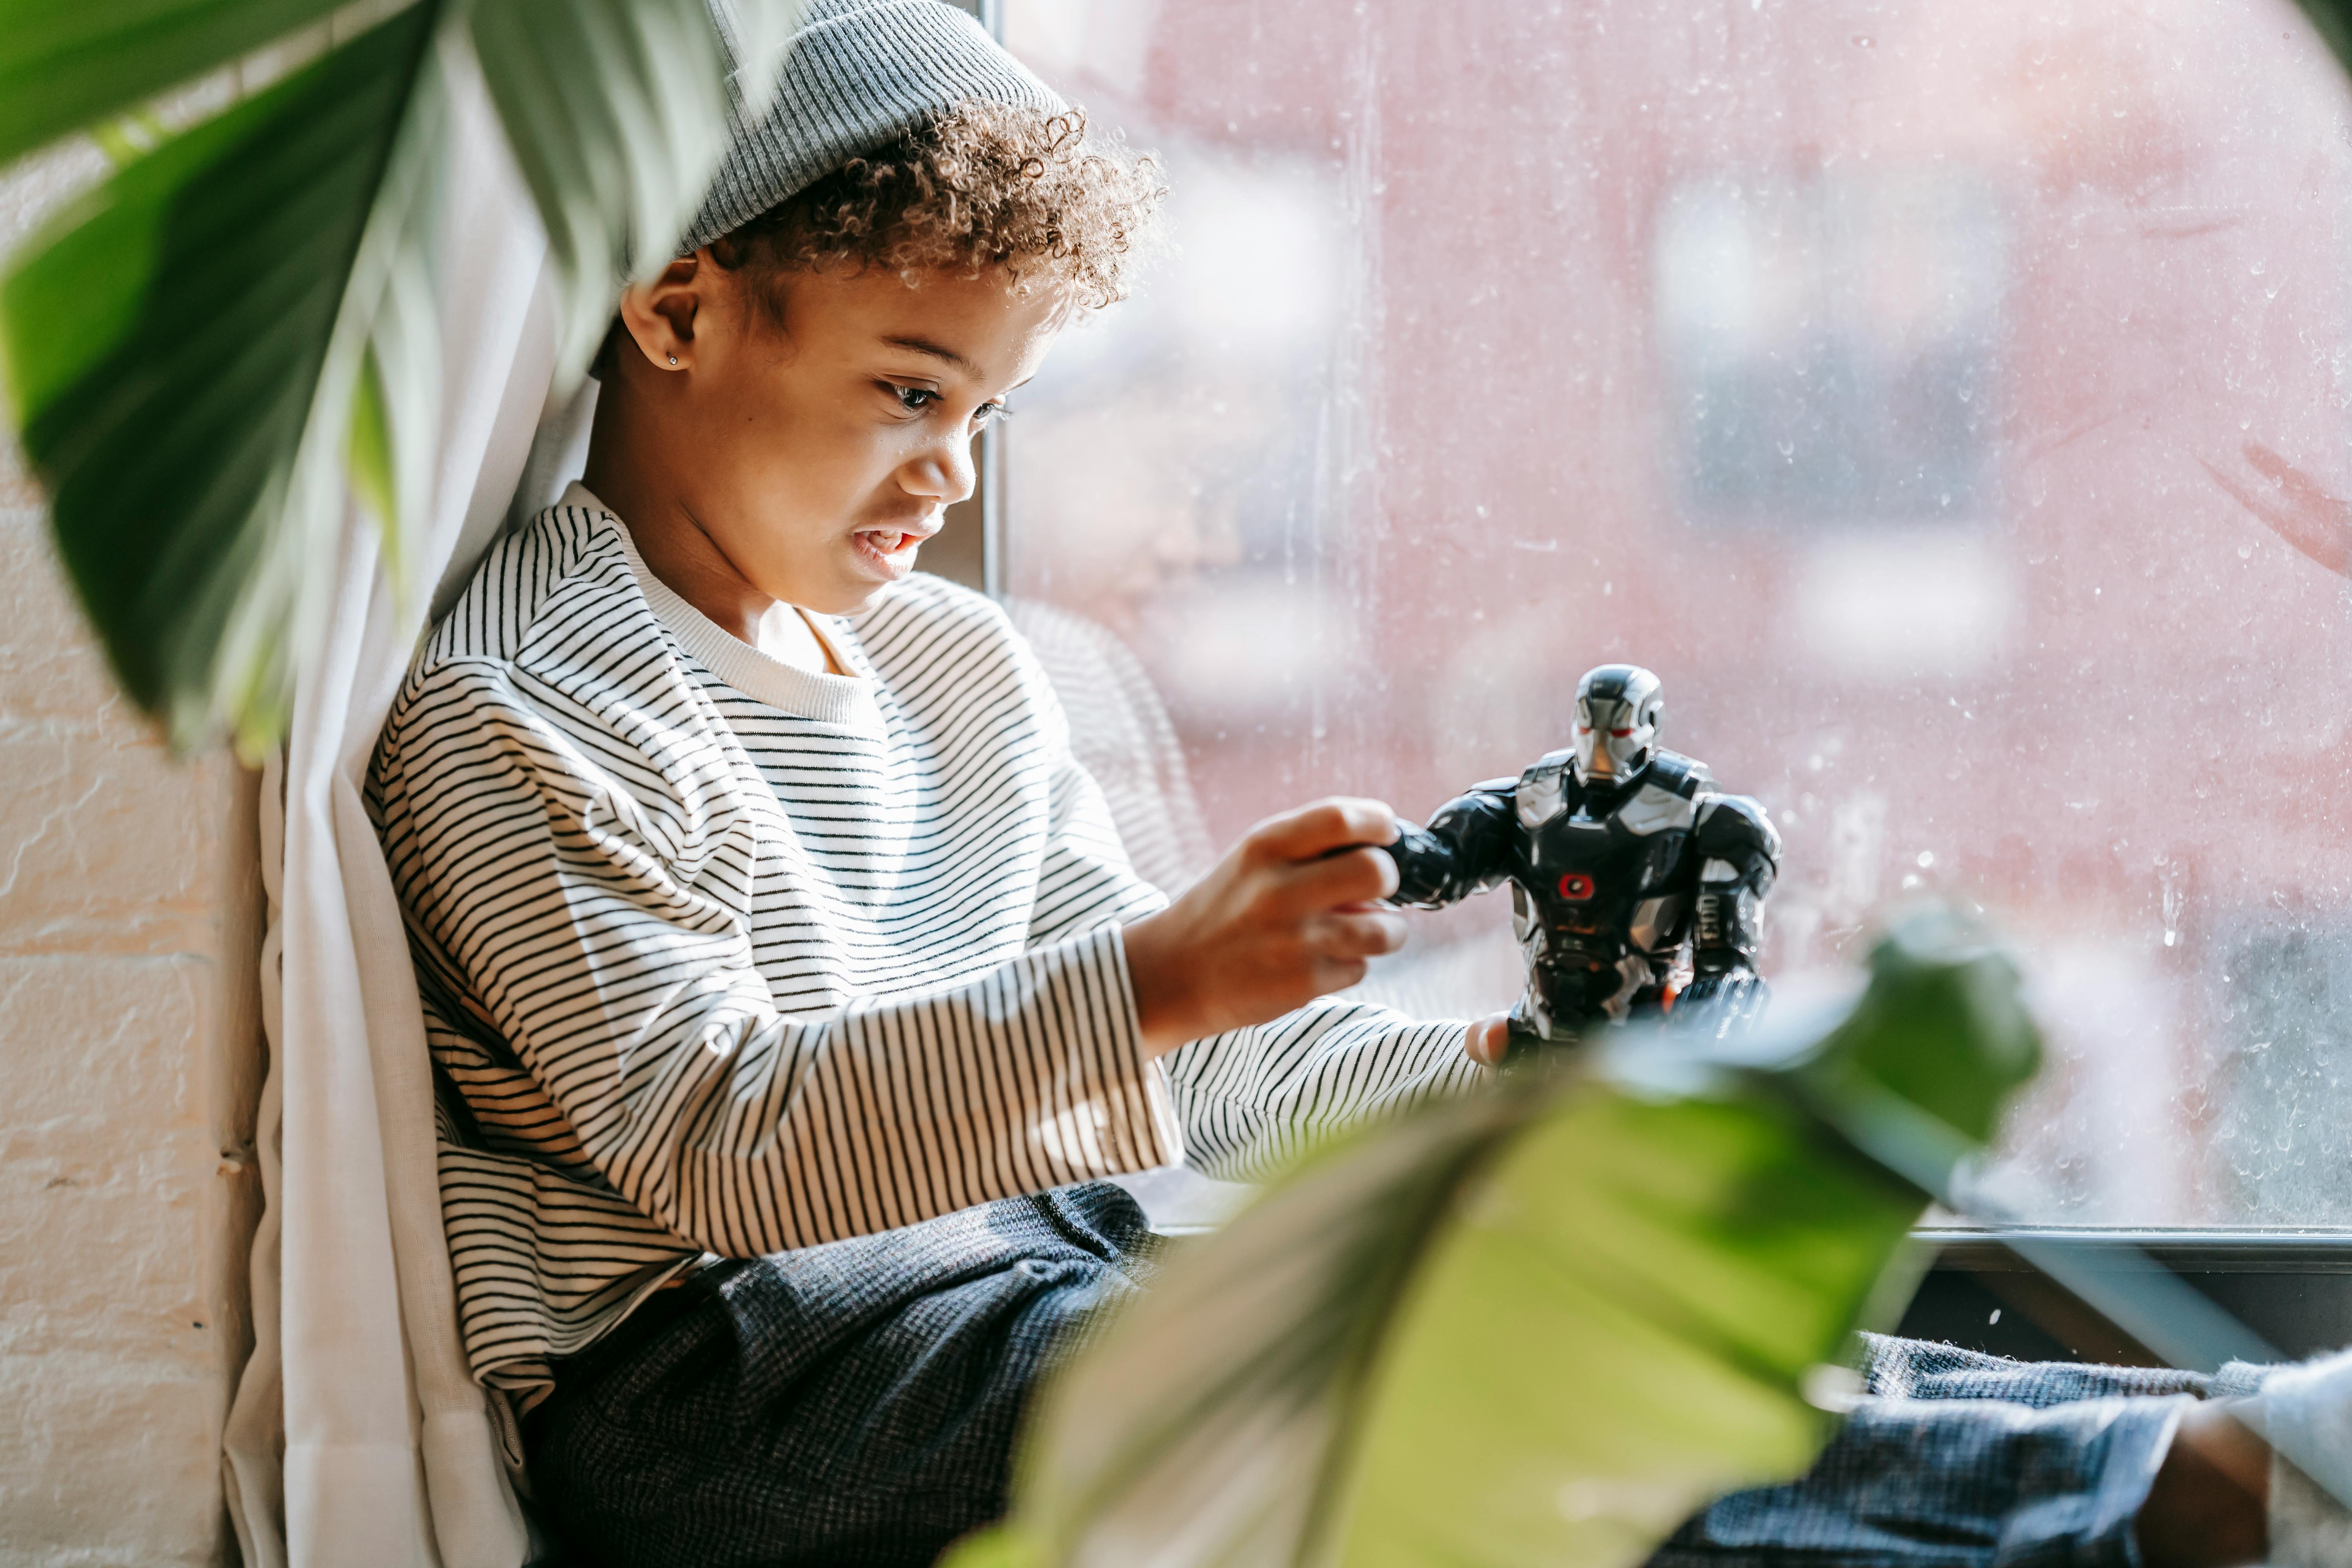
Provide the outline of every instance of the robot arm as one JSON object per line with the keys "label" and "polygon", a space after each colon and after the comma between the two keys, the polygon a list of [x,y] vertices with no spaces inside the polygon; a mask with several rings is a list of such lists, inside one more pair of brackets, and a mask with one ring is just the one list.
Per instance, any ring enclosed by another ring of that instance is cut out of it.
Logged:
{"label": "robot arm", "polygon": [[1692,847],[1700,867],[1694,920],[1694,969],[1698,979],[1736,973],[1752,974],[1762,931],[1762,906],[1776,879],[1780,839],[1762,805],[1748,796],[1721,795],[1704,803],[1695,829]]}
{"label": "robot arm", "polygon": [[1693,980],[1675,1004],[1676,1022],[1698,1026],[1720,1037],[1754,1021],[1769,999],[1769,986],[1756,972],[1755,960],[1761,938],[1762,905],[1775,879],[1780,850],[1779,836],[1760,804],[1746,796],[1717,796],[1703,805],[1692,842],[1700,868],[1694,919]]}
{"label": "robot arm", "polygon": [[1394,905],[1439,909],[1498,885],[1509,873],[1516,826],[1516,779],[1485,782],[1440,809],[1425,829],[1402,824],[1400,837],[1387,848],[1399,871],[1399,887],[1389,901]]}

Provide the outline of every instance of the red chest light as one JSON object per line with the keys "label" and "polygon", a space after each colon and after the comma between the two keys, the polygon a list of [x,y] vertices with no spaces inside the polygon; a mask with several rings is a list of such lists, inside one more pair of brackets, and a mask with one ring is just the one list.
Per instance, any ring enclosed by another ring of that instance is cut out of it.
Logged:
{"label": "red chest light", "polygon": [[1587,874],[1571,872],[1562,875],[1558,885],[1559,895],[1567,900],[1581,902],[1592,899],[1595,889],[1593,879]]}

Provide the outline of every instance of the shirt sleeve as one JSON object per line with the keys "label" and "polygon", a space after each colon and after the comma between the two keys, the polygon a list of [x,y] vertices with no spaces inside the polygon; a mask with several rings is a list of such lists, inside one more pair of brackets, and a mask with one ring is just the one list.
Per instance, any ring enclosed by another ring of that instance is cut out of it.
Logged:
{"label": "shirt sleeve", "polygon": [[1260,1180],[1345,1125],[1399,1113],[1434,1098],[1466,1093],[1485,1080],[1487,1072],[1462,1052],[1467,1026],[1462,1021],[1413,1022],[1384,1007],[1332,997],[1260,1026],[1194,1040],[1165,1058],[1189,1165],[1213,1178],[1244,1182]]}
{"label": "shirt sleeve", "polygon": [[1172,1162],[1180,1148],[1163,1077],[1142,1050],[1117,923],[1059,931],[977,980],[927,993],[857,1001],[826,1015],[781,1016],[758,966],[740,893],[759,847],[667,737],[626,713],[573,712],[559,690],[519,691],[512,669],[488,662],[439,668],[403,695],[379,752],[377,794],[387,851],[421,956],[471,1016],[543,1086],[596,1168],[635,1207],[695,1244],[722,1255],[752,1256],[892,1228],[998,1197]]}
{"label": "shirt sleeve", "polygon": [[1107,921],[1129,923],[1163,910],[1170,899],[1136,871],[1101,787],[1076,757],[1069,744],[1066,719],[1050,687],[1040,686],[1037,698],[1054,759],[1048,837],[1027,939],[1033,946],[1058,942]]}
{"label": "shirt sleeve", "polygon": [[[1332,1000],[1315,1004],[1270,1023],[1193,1041],[1164,1058],[1187,1164],[1214,1178],[1261,1181],[1317,1142],[1349,1124],[1403,1110],[1432,1097],[1464,1092],[1483,1080],[1486,1071],[1462,1054],[1465,1026],[1460,1022],[1418,1023],[1381,1006]],[[1104,795],[1067,749],[1064,718],[1049,689],[1044,695],[1048,731],[1061,757],[1055,777],[1053,830],[1031,934],[1033,942],[1059,942],[1111,909],[1123,922],[1143,918],[1166,906],[1167,899],[1132,869]]]}

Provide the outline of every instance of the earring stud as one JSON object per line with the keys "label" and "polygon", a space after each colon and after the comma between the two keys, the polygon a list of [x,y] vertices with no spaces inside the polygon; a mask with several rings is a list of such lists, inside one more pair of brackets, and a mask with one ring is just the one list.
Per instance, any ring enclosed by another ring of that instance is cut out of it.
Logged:
{"label": "earring stud", "polygon": [[669,365],[674,366],[677,365],[678,362],[677,356],[673,353],[668,355],[667,359]]}

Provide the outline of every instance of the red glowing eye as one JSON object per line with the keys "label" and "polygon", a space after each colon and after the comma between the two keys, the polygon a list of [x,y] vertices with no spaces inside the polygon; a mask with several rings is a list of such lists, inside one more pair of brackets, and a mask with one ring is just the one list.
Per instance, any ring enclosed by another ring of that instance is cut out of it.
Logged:
{"label": "red glowing eye", "polygon": [[1588,734],[1591,732],[1590,725],[1578,725],[1576,732],[1580,734]]}
{"label": "red glowing eye", "polygon": [[1610,731],[1614,738],[1629,738],[1633,732],[1633,729],[1616,729]]}

